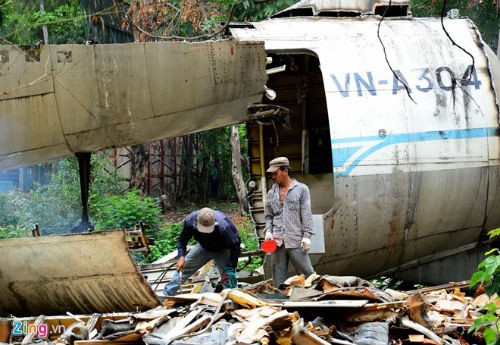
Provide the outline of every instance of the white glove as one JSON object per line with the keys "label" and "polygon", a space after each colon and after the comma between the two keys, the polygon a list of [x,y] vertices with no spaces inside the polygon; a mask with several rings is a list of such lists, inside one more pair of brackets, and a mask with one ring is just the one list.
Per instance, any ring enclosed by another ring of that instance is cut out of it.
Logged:
{"label": "white glove", "polygon": [[272,232],[268,231],[267,230],[265,234],[265,238],[266,242],[268,240],[274,240],[274,238]]}
{"label": "white glove", "polygon": [[309,238],[303,237],[302,241],[301,242],[301,247],[303,251],[303,252],[307,253],[310,250],[311,246],[311,240]]}

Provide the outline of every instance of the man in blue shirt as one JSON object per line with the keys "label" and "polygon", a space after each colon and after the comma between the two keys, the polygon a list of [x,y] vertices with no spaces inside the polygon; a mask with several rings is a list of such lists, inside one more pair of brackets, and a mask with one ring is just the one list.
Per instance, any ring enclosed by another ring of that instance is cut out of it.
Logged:
{"label": "man in blue shirt", "polygon": [[[240,251],[241,240],[236,228],[229,218],[223,213],[219,211],[215,211],[209,208],[205,208],[191,213],[184,219],[183,228],[178,240],[178,253],[177,270],[172,277],[170,282],[166,285],[163,292],[165,296],[172,296],[176,294],[182,282],[180,281],[179,272],[182,271],[182,280],[185,281],[200,268],[213,258],[221,274],[221,283],[223,288],[233,288],[237,287],[235,271]],[[186,256],[186,248],[189,241],[193,236],[198,243],[197,243]]]}

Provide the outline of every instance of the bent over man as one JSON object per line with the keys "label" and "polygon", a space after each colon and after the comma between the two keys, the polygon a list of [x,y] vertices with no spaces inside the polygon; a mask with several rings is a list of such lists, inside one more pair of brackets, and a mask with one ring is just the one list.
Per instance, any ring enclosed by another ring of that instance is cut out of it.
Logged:
{"label": "bent over man", "polygon": [[[221,274],[221,284],[223,288],[233,288],[237,287],[237,283],[235,271],[240,253],[240,247],[241,241],[237,229],[228,217],[224,213],[207,208],[200,209],[202,210],[192,212],[185,218],[182,231],[178,240],[178,253],[177,270],[172,277],[170,282],[166,285],[163,292],[165,296],[172,296],[176,294],[182,282],[186,280],[200,268],[213,258]],[[198,243],[197,243],[186,256],[187,244],[193,236]],[[178,273],[182,271],[181,275]]]}

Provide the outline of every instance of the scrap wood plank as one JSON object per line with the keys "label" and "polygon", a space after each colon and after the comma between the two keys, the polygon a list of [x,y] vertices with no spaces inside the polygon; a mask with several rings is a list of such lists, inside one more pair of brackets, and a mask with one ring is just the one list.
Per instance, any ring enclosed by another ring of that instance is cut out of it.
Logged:
{"label": "scrap wood plank", "polygon": [[377,310],[393,308],[400,308],[405,306],[405,301],[398,301],[394,302],[376,303],[369,303],[362,307],[366,310],[368,311],[371,310]]}
{"label": "scrap wood plank", "polygon": [[357,309],[353,309],[352,311],[347,311],[343,313],[342,318],[347,322],[371,322],[385,320],[389,318],[392,318],[398,315],[398,308],[402,308],[405,304],[404,301],[397,302],[377,303],[369,303]]}
{"label": "scrap wood plank", "polygon": [[344,311],[341,316],[342,320],[346,322],[353,323],[360,323],[380,321],[384,321],[388,319],[394,319],[399,315],[398,312],[389,309],[365,311],[364,308],[357,309],[353,309]]}
{"label": "scrap wood plank", "polygon": [[424,341],[425,338],[424,335],[420,334],[411,334],[408,336],[409,341],[412,342],[416,342],[420,343]]}
{"label": "scrap wood plank", "polygon": [[367,300],[323,300],[321,301],[314,301],[310,302],[304,301],[290,301],[270,303],[270,305],[277,306],[281,306],[285,308],[293,308],[304,307],[309,308],[324,307],[329,308],[327,307],[334,308],[357,308],[365,306],[369,301]]}
{"label": "scrap wood plank", "polygon": [[270,305],[270,304],[258,298],[252,294],[248,292],[241,290],[237,290],[225,289],[222,293],[234,302],[238,304],[247,308],[255,308],[263,306]]}
{"label": "scrap wood plank", "polygon": [[208,292],[203,293],[197,293],[183,294],[172,296],[165,297],[164,306],[172,306],[178,303],[182,303],[186,304],[193,303],[197,303],[198,305],[202,305],[217,306],[222,303],[226,305],[230,304],[231,300],[227,299],[223,300],[223,298],[220,294],[216,293]]}
{"label": "scrap wood plank", "polygon": [[0,318],[0,342],[3,343],[9,343],[11,328],[12,320],[10,319],[4,318]]}
{"label": "scrap wood plank", "polygon": [[423,293],[424,293],[441,290],[448,290],[458,288],[468,288],[471,281],[467,280],[466,281],[456,282],[452,282],[445,284],[417,289],[413,290],[405,291],[406,294],[413,294],[418,292]]}
{"label": "scrap wood plank", "polygon": [[308,345],[330,345],[330,343],[317,336],[308,330],[304,328],[303,319],[298,319],[292,327],[292,339],[295,344]]}

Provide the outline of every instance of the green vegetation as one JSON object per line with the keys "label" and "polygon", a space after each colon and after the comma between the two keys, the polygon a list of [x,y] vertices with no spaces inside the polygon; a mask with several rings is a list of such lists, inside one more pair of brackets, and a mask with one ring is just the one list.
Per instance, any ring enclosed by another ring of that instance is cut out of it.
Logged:
{"label": "green vegetation", "polygon": [[171,223],[173,224],[164,223],[161,227],[157,238],[154,244],[150,246],[150,252],[148,256],[143,261],[150,263],[155,261],[164,256],[177,249],[177,240],[179,235],[182,230],[182,223]]}
{"label": "green vegetation", "polygon": [[96,202],[92,206],[94,216],[95,230],[118,229],[128,229],[142,221],[152,229],[147,235],[153,235],[158,228],[160,221],[159,216],[161,212],[156,199],[146,196],[140,196],[137,190],[131,190],[122,195],[109,195],[102,197]]}
{"label": "green vegetation", "polygon": [[394,290],[399,288],[403,282],[403,281],[395,279],[391,277],[382,276],[371,280],[370,281],[375,287],[382,290],[389,289],[394,289]]}
{"label": "green vegetation", "polygon": [[56,43],[62,44],[69,43],[85,43],[85,39],[84,20],[85,16],[81,9],[79,0],[57,0],[45,1],[45,11],[41,13],[39,1],[22,1],[18,0],[14,1],[0,0],[0,38],[12,43],[26,45],[35,45],[38,40],[43,38],[42,29],[43,24],[47,27],[49,34],[49,43],[53,44]]}
{"label": "green vegetation", "polygon": [[0,226],[0,239],[9,238],[14,238],[23,237],[25,236],[27,231],[24,229],[19,228],[15,226],[9,225],[7,226]]}
{"label": "green vegetation", "polygon": [[260,1],[247,0],[241,0],[237,2],[235,10],[235,16],[238,20],[243,21],[247,20],[252,21],[257,21],[265,19],[278,12],[283,10],[297,2],[298,1],[291,0]]}
{"label": "green vegetation", "polygon": [[[469,18],[474,22],[486,43],[496,52],[498,44],[498,37],[500,26],[500,17],[495,0],[472,1],[464,0],[446,0],[445,15],[448,10],[453,9],[459,9],[460,16],[464,16]],[[437,17],[441,16],[444,0],[431,1],[427,0],[411,0],[413,16],[418,17]]]}
{"label": "green vegetation", "polygon": [[[498,294],[500,291],[500,251],[497,247],[485,253],[486,257],[478,266],[478,271],[471,276],[470,284],[471,288],[478,284],[484,286],[486,293],[491,300],[499,298]],[[497,312],[498,308],[495,302],[491,301],[482,308],[486,313],[482,316],[476,319],[469,331],[476,333],[481,332],[487,345],[500,345],[500,336],[499,332],[500,318]],[[500,228],[489,232],[490,239],[500,236]]]}
{"label": "green vegetation", "polygon": [[194,202],[197,203],[205,203],[211,199],[218,200],[232,201],[236,200],[236,194],[231,172],[231,158],[232,156],[230,143],[231,127],[223,127],[190,135],[191,137],[190,144],[192,144],[192,158],[195,163],[185,167],[186,174],[184,182],[181,186],[183,193],[179,195],[179,201],[186,203]]}
{"label": "green vegetation", "polygon": [[[169,253],[176,250],[178,237],[182,228],[182,224],[161,220],[161,212],[156,198],[141,196],[136,189],[127,190],[127,183],[112,166],[105,151],[92,155],[92,160],[91,189],[89,195],[89,209],[90,219],[97,230],[114,229],[129,229],[142,220],[148,226],[147,235],[155,240],[155,244],[150,247],[151,251],[149,257],[133,256],[139,262],[152,262]],[[44,184],[36,183],[32,191],[25,193],[17,191],[4,195],[0,195],[0,238],[31,236],[31,231],[35,224],[39,225],[43,235],[66,233],[80,221],[81,211],[79,178],[76,158],[69,158],[45,165],[47,172],[45,177],[48,181]],[[246,250],[257,249],[258,243],[250,216],[232,216],[233,221],[238,229]],[[221,204],[207,203],[207,206],[223,210],[237,208],[236,204]],[[187,204],[183,216],[199,207],[194,204]],[[261,265],[262,259],[257,259],[245,269],[255,268]]]}
{"label": "green vegetation", "polygon": [[[17,190],[6,195],[0,195],[0,226],[5,228],[10,227],[17,229],[16,234],[31,233],[34,224],[38,224],[43,234],[56,234],[67,233],[71,228],[79,223],[82,211],[78,170],[78,164],[76,158],[69,158],[45,165],[47,183],[36,182],[31,191],[24,193]],[[92,155],[91,162],[92,166],[91,181],[91,186],[89,194],[89,213],[91,222],[95,222],[97,229],[129,228],[141,220],[148,224],[154,229],[158,228],[160,211],[156,199],[140,197],[136,191],[129,191],[125,193],[128,184],[120,174],[111,166],[111,162],[104,151]]]}
{"label": "green vegetation", "polygon": [[[253,251],[259,248],[259,243],[255,233],[254,226],[249,215],[246,215],[233,220],[239,231],[240,236],[244,247],[243,251]],[[250,263],[240,261],[238,264],[238,269],[242,269],[243,265],[245,270],[252,270],[262,266],[263,262],[263,257],[254,257]]]}

